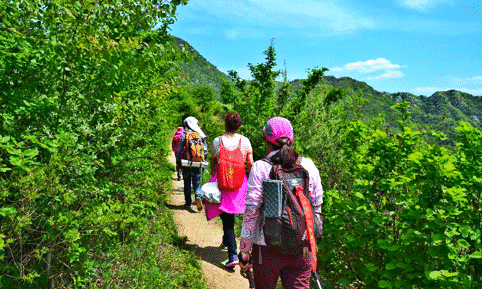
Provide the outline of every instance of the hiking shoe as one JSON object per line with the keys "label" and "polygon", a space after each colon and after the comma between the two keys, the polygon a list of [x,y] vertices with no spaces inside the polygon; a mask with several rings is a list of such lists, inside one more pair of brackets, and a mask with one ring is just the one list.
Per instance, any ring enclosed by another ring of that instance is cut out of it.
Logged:
{"label": "hiking shoe", "polygon": [[196,199],[196,206],[198,211],[201,211],[203,208],[202,200],[200,199]]}
{"label": "hiking shoe", "polygon": [[226,262],[225,266],[228,268],[233,268],[240,263],[239,262],[237,255],[230,255],[227,262]]}

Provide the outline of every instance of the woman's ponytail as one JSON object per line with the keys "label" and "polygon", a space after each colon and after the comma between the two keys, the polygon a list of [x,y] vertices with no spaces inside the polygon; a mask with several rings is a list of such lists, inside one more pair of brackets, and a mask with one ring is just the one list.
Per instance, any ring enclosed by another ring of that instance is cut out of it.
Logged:
{"label": "woman's ponytail", "polygon": [[292,148],[288,138],[286,137],[281,137],[276,140],[279,145],[274,147],[274,150],[279,150],[276,154],[271,157],[271,161],[275,164],[279,164],[285,169],[289,169],[293,167],[295,163],[298,158],[298,153]]}

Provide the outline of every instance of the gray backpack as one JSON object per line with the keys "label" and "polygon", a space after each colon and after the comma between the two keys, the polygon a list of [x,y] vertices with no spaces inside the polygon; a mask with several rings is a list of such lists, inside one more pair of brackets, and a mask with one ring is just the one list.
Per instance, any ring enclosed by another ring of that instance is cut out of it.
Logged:
{"label": "gray backpack", "polygon": [[[263,182],[263,209],[265,220],[263,228],[266,245],[278,247],[282,253],[293,254],[299,254],[304,246],[309,246],[309,241],[307,237],[307,222],[305,218],[305,213],[308,209],[313,216],[313,208],[310,201],[308,208],[303,209],[301,201],[297,194],[303,194],[306,199],[310,200],[309,192],[309,172],[301,166],[301,158],[299,158],[291,169],[282,169],[281,165],[274,165],[269,158],[263,160],[273,165],[270,174],[270,179]],[[315,217],[312,226],[314,233],[315,240],[322,236],[322,228],[321,219]]]}

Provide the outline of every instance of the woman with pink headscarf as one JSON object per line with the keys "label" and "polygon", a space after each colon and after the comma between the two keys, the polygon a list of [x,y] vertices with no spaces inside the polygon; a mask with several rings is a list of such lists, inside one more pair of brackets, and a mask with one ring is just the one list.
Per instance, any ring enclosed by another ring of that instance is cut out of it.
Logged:
{"label": "woman with pink headscarf", "polygon": [[291,146],[294,137],[292,125],[287,119],[280,117],[274,117],[269,120],[263,129],[265,143],[269,152],[267,156],[271,162],[260,160],[253,164],[247,185],[246,208],[244,215],[240,243],[240,261],[241,273],[245,278],[248,271],[253,269],[256,288],[272,289],[276,288],[277,280],[281,277],[283,288],[309,288],[309,279],[314,268],[312,254],[305,254],[310,248],[299,253],[288,254],[279,250],[274,246],[266,244],[263,229],[264,220],[263,205],[263,181],[268,180],[273,165],[279,165],[283,168],[290,168],[295,162],[299,162],[302,167],[309,173],[309,196],[313,209],[313,213],[317,218],[321,218],[321,210],[323,191],[319,172],[312,160],[305,158],[299,158],[297,153]]}

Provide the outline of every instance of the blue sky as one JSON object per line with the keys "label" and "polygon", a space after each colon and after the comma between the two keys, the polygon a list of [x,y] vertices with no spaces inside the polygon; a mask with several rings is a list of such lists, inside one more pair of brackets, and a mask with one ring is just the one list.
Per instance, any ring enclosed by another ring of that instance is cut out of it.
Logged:
{"label": "blue sky", "polygon": [[177,8],[177,20],[171,27],[171,34],[184,39],[221,71],[236,70],[243,78],[250,79],[247,63],[257,64],[264,61],[263,51],[267,49],[273,37],[277,56],[278,69],[286,69],[289,80],[306,78],[308,68],[323,67],[330,68],[326,75],[347,76],[367,83],[377,90],[391,92],[406,92],[429,96],[436,91],[455,89],[482,97],[482,1],[466,0],[395,0],[375,1],[339,0],[189,0],[188,5]]}

